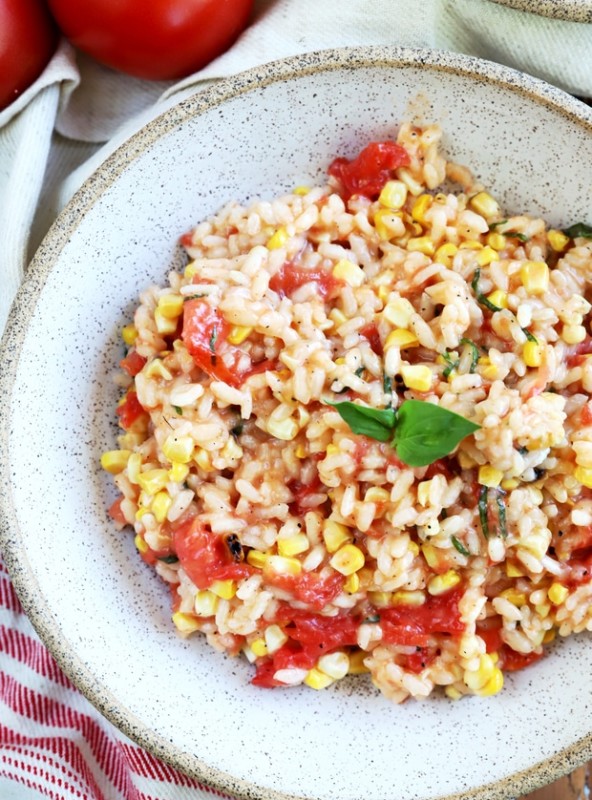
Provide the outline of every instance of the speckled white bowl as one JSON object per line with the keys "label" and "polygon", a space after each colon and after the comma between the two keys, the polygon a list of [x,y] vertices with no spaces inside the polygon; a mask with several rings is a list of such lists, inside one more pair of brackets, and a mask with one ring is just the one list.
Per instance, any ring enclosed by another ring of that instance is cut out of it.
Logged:
{"label": "speckled white bowl", "polygon": [[230,198],[271,197],[296,185],[319,180],[334,154],[352,155],[371,138],[389,136],[401,119],[443,124],[447,153],[472,166],[508,208],[542,213],[556,226],[590,217],[592,177],[592,111],[559,91],[503,67],[456,55],[380,48],[310,54],[249,71],[175,107],[132,138],[78,192],[41,246],[10,316],[2,347],[1,414],[2,547],[17,590],[37,630],[71,679],[103,713],[133,739],[186,772],[231,794],[270,800],[298,797],[320,800],[426,800],[436,798],[510,798],[551,780],[592,756],[592,646],[585,635],[560,643],[544,661],[508,679],[503,693],[493,698],[391,705],[363,678],[349,680],[319,694],[306,689],[263,691],[249,685],[250,666],[214,653],[198,637],[184,642],[173,633],[166,589],[136,556],[131,535],[115,533],[105,511],[113,495],[112,482],[99,468],[99,454],[114,444],[116,391],[110,378],[122,351],[117,332],[128,319],[141,288],[162,280],[179,257],[178,236]]}
{"label": "speckled white bowl", "polygon": [[592,0],[493,0],[493,2],[508,6],[517,10],[548,17],[555,19],[581,23],[592,23]]}

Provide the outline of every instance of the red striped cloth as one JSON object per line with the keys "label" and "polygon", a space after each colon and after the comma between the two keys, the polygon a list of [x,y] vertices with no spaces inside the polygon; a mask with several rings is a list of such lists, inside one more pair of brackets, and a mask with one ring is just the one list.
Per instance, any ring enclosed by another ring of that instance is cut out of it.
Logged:
{"label": "red striped cloth", "polygon": [[32,800],[43,797],[55,800],[198,800],[227,796],[186,776],[152,756],[125,737],[94,709],[69,681],[40,641],[23,611],[0,557],[0,799],[5,800]]}

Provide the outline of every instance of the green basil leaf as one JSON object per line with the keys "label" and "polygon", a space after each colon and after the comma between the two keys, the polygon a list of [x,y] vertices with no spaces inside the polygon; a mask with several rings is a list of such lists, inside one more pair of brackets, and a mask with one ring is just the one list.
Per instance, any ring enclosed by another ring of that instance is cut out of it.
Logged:
{"label": "green basil leaf", "polygon": [[563,230],[564,233],[571,238],[583,237],[586,238],[592,238],[592,226],[588,225],[584,223],[580,222],[573,225]]}
{"label": "green basil leaf", "polygon": [[456,536],[452,535],[451,537],[451,541],[455,549],[462,555],[466,556],[466,557],[470,556],[470,552],[466,547]]}
{"label": "green basil leaf", "polygon": [[477,430],[480,426],[453,412],[430,403],[416,400],[405,400],[398,410],[396,429],[393,442],[399,458],[408,465],[413,467],[426,466],[447,455],[467,436]]}
{"label": "green basil leaf", "polygon": [[506,509],[505,503],[502,495],[499,492],[496,497],[496,502],[498,511],[498,515],[499,533],[502,538],[507,538],[508,532],[507,532]]}
{"label": "green basil leaf", "polygon": [[471,286],[476,296],[478,302],[493,312],[501,311],[501,308],[493,303],[479,291],[480,268],[476,268],[473,279],[472,278]]}
{"label": "green basil leaf", "polygon": [[476,344],[472,340],[463,337],[460,340],[459,344],[463,345],[467,345],[471,347],[472,352],[470,368],[470,373],[474,373],[476,369],[478,363],[479,357],[479,350]]}
{"label": "green basil leaf", "polygon": [[480,488],[478,502],[478,508],[480,523],[485,540],[489,538],[488,509],[488,487],[483,485]]}
{"label": "green basil leaf", "polygon": [[335,408],[354,433],[364,435],[382,442],[390,441],[396,422],[397,415],[394,409],[390,408],[381,410],[355,404],[349,401],[334,403],[328,401],[328,405]]}
{"label": "green basil leaf", "polygon": [[528,341],[538,345],[538,341],[536,337],[526,328],[522,327],[521,329],[525,335]]}
{"label": "green basil leaf", "polygon": [[496,228],[506,224],[508,221],[508,219],[503,219],[489,224],[489,231],[494,231]]}
{"label": "green basil leaf", "polygon": [[447,365],[443,372],[443,377],[447,379],[449,377],[453,370],[457,368],[460,362],[459,360],[453,361],[451,355],[447,349],[442,355]]}
{"label": "green basil leaf", "polygon": [[520,232],[509,230],[511,231],[504,231],[504,236],[511,238],[515,238],[524,243],[529,241],[530,237]]}

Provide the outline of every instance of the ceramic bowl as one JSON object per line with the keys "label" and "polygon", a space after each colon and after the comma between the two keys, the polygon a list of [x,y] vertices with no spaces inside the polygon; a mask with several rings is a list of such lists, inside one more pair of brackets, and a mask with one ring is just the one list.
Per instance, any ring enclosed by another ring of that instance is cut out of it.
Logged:
{"label": "ceramic bowl", "polygon": [[560,642],[548,657],[526,670],[510,676],[502,693],[492,698],[436,699],[393,706],[363,677],[348,679],[321,693],[304,688],[267,691],[250,686],[250,665],[216,654],[199,637],[181,641],[174,633],[166,589],[136,555],[131,534],[116,532],[105,511],[113,496],[112,481],[99,468],[100,453],[115,443],[113,369],[122,355],[119,331],[128,321],[142,288],[161,281],[181,256],[177,243],[181,233],[231,199],[270,198],[297,185],[322,181],[326,165],[336,154],[353,155],[371,139],[392,136],[400,120],[442,124],[447,154],[473,168],[507,208],[541,214],[557,227],[590,216],[592,177],[592,111],[556,89],[508,69],[462,56],[394,48],[369,48],[309,54],[251,70],[180,103],[131,138],[85,184],[58,219],[37,254],[13,308],[3,342],[1,388],[2,547],[18,594],[40,635],[72,681],[108,719],[143,746],[189,774],[229,794],[269,800],[312,798],[319,800],[433,800],[437,798],[509,798],[548,782],[592,756],[592,644],[586,635]]}
{"label": "ceramic bowl", "polygon": [[492,0],[495,2],[512,8],[521,11],[547,17],[558,20],[582,23],[592,23],[592,0]]}

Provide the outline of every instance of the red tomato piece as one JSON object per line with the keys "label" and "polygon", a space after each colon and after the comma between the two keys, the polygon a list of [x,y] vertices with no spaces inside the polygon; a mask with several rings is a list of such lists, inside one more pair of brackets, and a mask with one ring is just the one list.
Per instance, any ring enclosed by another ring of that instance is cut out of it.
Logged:
{"label": "red tomato piece", "polygon": [[118,527],[123,527],[128,524],[124,516],[121,508],[121,504],[124,498],[121,496],[115,500],[108,509],[108,513],[115,522]]}
{"label": "red tomato piece", "polygon": [[239,354],[238,348],[232,348],[226,340],[230,327],[219,311],[200,298],[186,301],[184,305],[182,338],[189,352],[198,366],[213,378],[224,382],[236,388],[240,383],[239,376],[231,371],[222,360],[222,354],[232,350]]}
{"label": "red tomato piece", "polygon": [[370,323],[360,330],[360,335],[367,339],[373,352],[381,357],[384,351],[376,323]]}
{"label": "red tomato piece", "polygon": [[183,568],[193,583],[201,590],[207,589],[215,580],[225,580],[229,579],[240,580],[249,576],[253,570],[248,564],[234,562],[230,553],[224,542],[223,536],[214,533],[201,524],[197,518],[193,517],[180,524],[173,532],[173,548]]}
{"label": "red tomato piece", "polygon": [[51,11],[64,33],[76,47],[111,67],[138,77],[156,80],[178,79],[198,70],[229,48],[247,24],[253,5],[253,0],[153,0],[148,3],[141,0],[85,0],[48,0]]}
{"label": "red tomato piece", "polygon": [[307,484],[303,484],[299,481],[292,481],[287,485],[293,495],[294,499],[290,505],[291,512],[296,516],[302,516],[311,509],[306,502],[307,498],[324,490],[324,486],[317,472],[313,481]]}
{"label": "red tomato piece", "polygon": [[430,634],[445,634],[458,635],[464,631],[465,626],[461,619],[458,605],[465,589],[461,588],[456,588],[441,595],[433,596],[429,595],[422,606],[408,606],[402,605],[380,610],[380,623],[383,633],[383,641],[390,644],[409,645],[424,647],[429,643]]}
{"label": "red tomato piece", "polygon": [[0,111],[9,105],[38,78],[51,58],[56,48],[58,37],[57,29],[42,0],[0,0]]}
{"label": "red tomato piece", "polygon": [[277,669],[274,663],[271,659],[261,659],[257,661],[255,674],[251,681],[252,685],[258,686],[262,688],[274,688],[284,686],[281,682],[277,681],[273,677]]}
{"label": "red tomato piece", "polygon": [[584,360],[585,356],[592,353],[592,337],[587,336],[582,342],[568,347],[565,360],[568,367],[579,366]]}
{"label": "red tomato piece", "polygon": [[503,644],[501,636],[501,619],[495,628],[494,626],[485,628],[478,627],[476,633],[485,641],[486,651],[488,653],[498,652]]}
{"label": "red tomato piece", "polygon": [[394,142],[388,141],[370,143],[351,161],[345,158],[337,158],[329,166],[328,173],[339,180],[342,186],[344,199],[356,195],[362,195],[371,199],[376,199],[384,185],[391,177],[394,170],[399,167],[409,165],[410,161],[409,155],[403,147]]}
{"label": "red tomato piece", "polygon": [[304,573],[299,576],[283,575],[277,575],[266,578],[270,584],[289,592],[298,600],[308,605],[315,610],[321,610],[341,592],[344,581],[343,576],[337,573],[327,578],[321,578],[317,573]]}
{"label": "red tomato piece", "polygon": [[520,670],[543,658],[543,654],[532,653],[526,654],[518,653],[504,643],[499,652],[499,667],[503,670],[507,672]]}
{"label": "red tomato piece", "polygon": [[131,349],[127,355],[120,363],[121,368],[128,373],[131,377],[135,377],[143,368],[147,361],[147,359],[139,354],[135,349]]}
{"label": "red tomato piece", "polygon": [[344,283],[333,276],[330,271],[321,268],[315,269],[305,269],[288,262],[283,265],[278,272],[273,275],[268,286],[282,297],[290,297],[298,289],[308,283],[314,283],[320,296],[325,299],[335,296]]}
{"label": "red tomato piece", "polygon": [[341,613],[333,617],[326,617],[316,614],[304,614],[296,616],[293,622],[295,630],[290,630],[291,638],[301,643],[303,647],[314,645],[318,646],[323,652],[329,652],[340,647],[356,645],[357,641],[357,632],[359,624],[350,614]]}
{"label": "red tomato piece", "polygon": [[581,425],[586,426],[592,425],[592,401],[588,401],[583,407],[581,411],[580,417]]}
{"label": "red tomato piece", "polygon": [[124,402],[116,408],[116,413],[120,418],[119,423],[122,428],[127,431],[131,429],[138,420],[147,419],[147,413],[139,402],[136,391],[131,390],[126,393]]}
{"label": "red tomato piece", "polygon": [[436,652],[425,648],[418,648],[415,652],[406,656],[403,666],[407,670],[416,674],[420,673],[434,661],[436,657]]}

